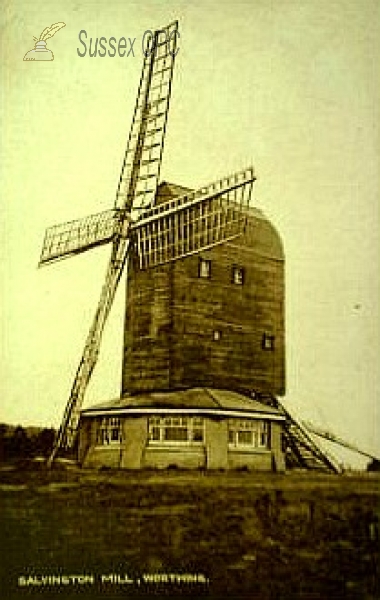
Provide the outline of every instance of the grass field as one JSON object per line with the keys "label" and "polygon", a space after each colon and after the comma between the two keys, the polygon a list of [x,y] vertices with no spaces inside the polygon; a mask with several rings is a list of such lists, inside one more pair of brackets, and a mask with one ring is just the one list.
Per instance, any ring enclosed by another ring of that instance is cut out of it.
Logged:
{"label": "grass field", "polygon": [[380,486],[380,475],[370,474],[335,476],[298,473],[286,474],[171,472],[97,472],[74,469],[57,469],[50,471],[30,465],[3,466],[0,471],[1,599],[36,597],[59,599],[66,598],[161,597],[178,596],[267,599],[295,598],[316,599],[379,599],[379,552],[378,529]]}

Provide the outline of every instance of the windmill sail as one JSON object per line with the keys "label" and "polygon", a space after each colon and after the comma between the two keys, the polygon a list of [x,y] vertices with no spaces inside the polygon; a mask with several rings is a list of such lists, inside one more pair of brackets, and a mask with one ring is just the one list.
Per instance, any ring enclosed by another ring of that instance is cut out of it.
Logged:
{"label": "windmill sail", "polygon": [[105,324],[110,311],[127,256],[129,244],[128,238],[119,236],[113,243],[111,260],[108,265],[107,271],[100,298],[93,322],[87,338],[85,346],[74,381],[59,432],[54,454],[50,458],[50,463],[60,447],[69,449],[73,446],[78,425],[80,412],[86,389],[97,361],[102,336]]}
{"label": "windmill sail", "polygon": [[132,226],[137,235],[137,243],[141,269],[152,267],[187,256],[237,237],[243,232],[252,192],[253,183],[255,179],[253,168],[249,168],[185,195],[162,204],[145,212],[141,220]]}
{"label": "windmill sail", "polygon": [[71,256],[80,253],[97,246],[110,242],[116,231],[120,215],[120,211],[113,209],[70,222],[54,226],[46,230],[39,265],[45,265]]}
{"label": "windmill sail", "polygon": [[[151,204],[155,195],[159,176],[170,95],[178,28],[178,23],[176,22],[163,29],[155,32],[145,56],[133,121],[118,188],[116,205],[120,210],[118,226],[112,242],[112,251],[98,305],[73,384],[56,442],[48,462],[51,464],[60,448],[72,449],[75,441],[80,411],[86,389],[97,361],[103,331],[129,251],[129,227],[132,210],[138,211],[140,206],[146,207]],[[81,243],[76,248],[83,250],[85,245]],[[75,253],[74,243],[70,253]],[[95,245],[95,235],[91,244]]]}
{"label": "windmill sail", "polygon": [[156,31],[146,50],[132,124],[127,147],[125,154],[116,199],[116,207],[134,209],[138,213],[153,204],[156,193],[160,172],[170,97],[178,33],[178,22],[175,21],[163,29]]}

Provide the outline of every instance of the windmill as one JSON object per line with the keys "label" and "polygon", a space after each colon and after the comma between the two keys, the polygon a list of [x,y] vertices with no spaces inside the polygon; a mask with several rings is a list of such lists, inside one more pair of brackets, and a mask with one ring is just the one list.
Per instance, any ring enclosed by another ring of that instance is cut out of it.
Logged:
{"label": "windmill", "polygon": [[245,218],[241,208],[249,204],[254,176],[253,169],[250,168],[156,207],[154,203],[159,178],[169,105],[178,34],[178,22],[174,21],[165,28],[155,31],[144,54],[142,71],[134,113],[118,186],[114,208],[85,218],[49,228],[46,232],[39,265],[46,265],[107,243],[111,244],[111,254],[96,311],[74,380],[55,444],[49,460],[50,466],[59,450],[71,450],[75,442],[80,413],[86,390],[98,358],[102,335],[125,264],[132,251],[138,253],[140,268],[145,269],[194,253],[238,236],[243,230]]}
{"label": "windmill", "polygon": [[[144,54],[142,71],[132,123],[117,190],[114,208],[88,217],[51,227],[46,231],[39,265],[47,265],[104,244],[111,244],[111,254],[92,325],[88,334],[59,430],[48,464],[52,464],[58,452],[70,452],[74,448],[85,393],[97,361],[103,332],[124,269],[129,259],[141,271],[148,271],[233,241],[244,233],[252,207],[250,202],[255,175],[251,167],[193,191],[185,190],[166,201],[157,201],[157,195],[178,36],[178,21],[154,32]],[[318,446],[301,424],[297,422],[272,394],[263,394],[260,401],[280,412],[283,420],[283,436],[292,464],[303,467],[337,471],[337,466]]]}

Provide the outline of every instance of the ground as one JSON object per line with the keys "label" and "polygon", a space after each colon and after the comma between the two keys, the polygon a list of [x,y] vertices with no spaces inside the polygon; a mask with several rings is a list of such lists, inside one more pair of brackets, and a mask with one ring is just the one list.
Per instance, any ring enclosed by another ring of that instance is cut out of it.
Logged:
{"label": "ground", "polygon": [[149,472],[93,471],[58,467],[50,471],[35,464],[3,465],[0,471],[1,598],[5,600],[26,597],[59,598],[168,597],[190,595],[194,597],[268,599],[374,599],[379,597],[379,556],[378,523],[380,508],[380,475],[367,473],[340,476],[303,473],[280,474],[187,472],[183,471]]}

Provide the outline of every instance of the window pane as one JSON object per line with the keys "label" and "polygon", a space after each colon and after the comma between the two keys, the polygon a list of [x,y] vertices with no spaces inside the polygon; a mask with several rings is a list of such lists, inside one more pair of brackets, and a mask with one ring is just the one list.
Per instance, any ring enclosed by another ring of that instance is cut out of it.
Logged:
{"label": "window pane", "polygon": [[194,429],[193,432],[193,441],[200,442],[204,441],[203,440],[203,429]]}
{"label": "window pane", "polygon": [[112,428],[111,433],[111,437],[112,441],[118,441],[120,436],[119,437],[120,432],[118,428]]}
{"label": "window pane", "polygon": [[252,432],[248,431],[239,431],[238,434],[238,443],[244,445],[252,445]]}
{"label": "window pane", "polygon": [[151,432],[151,439],[155,441],[159,441],[160,439],[160,428],[158,427],[152,427]]}
{"label": "window pane", "polygon": [[188,430],[185,428],[175,427],[177,428],[171,427],[170,428],[166,428],[164,431],[164,439],[167,441],[187,441],[188,437]]}

